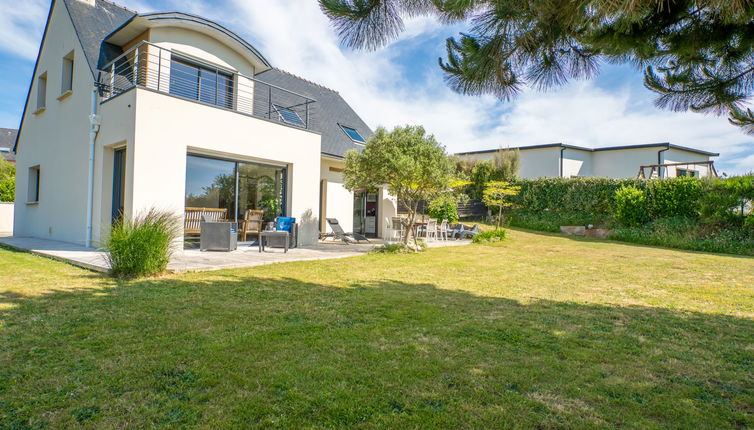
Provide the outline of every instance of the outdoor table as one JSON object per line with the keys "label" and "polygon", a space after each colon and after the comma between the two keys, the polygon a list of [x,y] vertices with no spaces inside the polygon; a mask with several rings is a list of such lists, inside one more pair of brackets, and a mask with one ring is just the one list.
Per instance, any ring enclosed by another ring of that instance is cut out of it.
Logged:
{"label": "outdoor table", "polygon": [[259,235],[259,250],[260,254],[264,249],[265,239],[272,237],[283,237],[285,245],[284,247],[285,251],[283,252],[287,253],[289,245],[289,232],[285,231],[262,231]]}

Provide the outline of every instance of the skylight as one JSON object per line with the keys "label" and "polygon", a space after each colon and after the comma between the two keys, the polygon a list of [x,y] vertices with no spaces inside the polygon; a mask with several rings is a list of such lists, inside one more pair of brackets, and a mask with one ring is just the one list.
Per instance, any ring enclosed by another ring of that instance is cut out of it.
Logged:
{"label": "skylight", "polygon": [[350,127],[340,125],[341,129],[355,142],[360,143],[362,144],[366,142],[365,140],[360,133],[356,130]]}
{"label": "skylight", "polygon": [[291,109],[277,105],[273,105],[280,117],[284,122],[300,126],[305,126],[304,122],[301,118],[298,113]]}

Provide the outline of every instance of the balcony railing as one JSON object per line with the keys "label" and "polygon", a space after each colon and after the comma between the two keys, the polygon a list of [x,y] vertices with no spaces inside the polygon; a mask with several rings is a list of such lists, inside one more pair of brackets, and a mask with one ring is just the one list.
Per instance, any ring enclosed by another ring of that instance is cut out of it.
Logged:
{"label": "balcony railing", "polygon": [[176,96],[197,102],[311,130],[315,104],[315,100],[296,93],[214,65],[189,55],[172,51],[147,42],[142,42],[124,53],[100,69],[98,83],[101,99],[105,101],[136,87],[144,88]]}

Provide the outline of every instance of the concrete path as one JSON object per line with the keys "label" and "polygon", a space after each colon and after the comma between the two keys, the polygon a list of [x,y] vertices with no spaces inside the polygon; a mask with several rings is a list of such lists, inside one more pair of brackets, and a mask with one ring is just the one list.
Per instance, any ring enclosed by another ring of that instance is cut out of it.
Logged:
{"label": "concrete path", "polygon": [[[259,266],[269,264],[297,261],[319,260],[350,257],[366,254],[382,242],[373,240],[373,243],[365,243],[348,245],[334,242],[294,248],[285,253],[283,249],[267,248],[260,254],[257,246],[249,244],[240,244],[237,250],[232,252],[202,252],[198,250],[183,250],[175,253],[171,259],[168,269],[175,272],[215,270]],[[0,237],[0,243],[13,248],[62,261],[92,270],[103,272],[107,272],[108,266],[105,252],[75,244],[42,239],[17,237]],[[427,244],[430,248],[465,245],[471,242],[468,240],[460,241],[438,241]]]}

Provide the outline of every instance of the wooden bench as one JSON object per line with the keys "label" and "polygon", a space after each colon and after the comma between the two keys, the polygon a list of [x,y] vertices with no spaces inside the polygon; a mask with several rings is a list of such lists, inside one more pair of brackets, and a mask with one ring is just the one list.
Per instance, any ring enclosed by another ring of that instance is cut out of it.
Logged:
{"label": "wooden bench", "polygon": [[213,208],[208,208],[186,207],[185,210],[184,234],[200,234],[200,225],[203,216],[206,216],[209,221],[227,221],[227,209]]}

